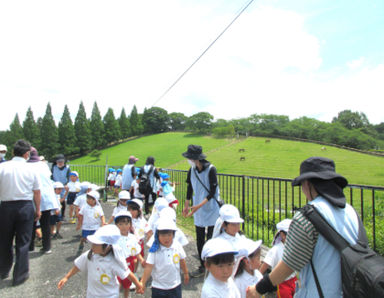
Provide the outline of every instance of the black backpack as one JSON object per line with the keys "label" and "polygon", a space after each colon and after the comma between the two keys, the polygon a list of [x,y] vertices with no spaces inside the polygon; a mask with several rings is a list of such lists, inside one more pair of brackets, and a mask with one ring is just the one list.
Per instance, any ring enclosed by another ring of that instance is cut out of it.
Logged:
{"label": "black backpack", "polygon": [[142,173],[140,177],[139,188],[139,192],[144,195],[147,196],[152,193],[152,189],[150,181],[150,175],[155,167],[151,166],[148,172],[149,173],[145,173],[144,168],[142,168]]}
{"label": "black backpack", "polygon": [[[340,252],[341,262],[342,288],[344,297],[384,297],[384,258],[369,248],[366,232],[360,217],[357,215],[359,223],[359,233],[356,245],[351,245],[326,221],[313,205],[307,204],[303,208],[299,209],[305,217],[310,220],[320,234]],[[311,261],[312,269],[320,297],[324,297],[321,288],[315,269]]]}

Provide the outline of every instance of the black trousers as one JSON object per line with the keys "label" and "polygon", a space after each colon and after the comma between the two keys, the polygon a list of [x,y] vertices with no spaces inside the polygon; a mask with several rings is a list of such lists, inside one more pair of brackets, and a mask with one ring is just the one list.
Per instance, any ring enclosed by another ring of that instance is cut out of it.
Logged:
{"label": "black trousers", "polygon": [[[43,250],[47,251],[51,249],[51,243],[50,226],[50,222],[51,210],[41,211],[41,216],[39,221],[42,234],[42,246]],[[31,236],[31,242],[29,247],[30,251],[34,249],[34,243],[36,232],[36,222],[33,223],[33,228]]]}
{"label": "black trousers", "polygon": [[213,230],[214,230],[214,226],[208,226],[207,229],[207,233],[205,227],[201,227],[195,226],[196,230],[196,241],[199,258],[201,265],[204,266],[204,262],[201,259],[201,255],[203,247],[206,241],[212,238]]}
{"label": "black trousers", "polygon": [[[157,196],[155,192],[153,192],[149,195],[147,197],[146,195],[144,199],[145,203],[144,205],[145,211],[144,209],[145,213],[145,214],[149,214],[149,207],[153,205],[157,198]],[[149,197],[152,196],[152,201],[153,202],[149,203]]]}
{"label": "black trousers", "polygon": [[32,201],[13,201],[9,202],[0,202],[0,275],[7,275],[11,270],[13,262],[13,240],[16,236],[15,246],[16,258],[13,273],[13,282],[17,282],[23,280],[28,276],[29,268],[29,246],[31,239],[32,229],[34,218],[34,209]]}

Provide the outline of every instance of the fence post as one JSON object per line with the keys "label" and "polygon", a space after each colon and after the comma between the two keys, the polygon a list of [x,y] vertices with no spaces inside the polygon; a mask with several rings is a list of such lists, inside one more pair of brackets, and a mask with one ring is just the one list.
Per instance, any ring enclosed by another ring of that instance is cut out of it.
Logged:
{"label": "fence post", "polygon": [[[242,179],[242,218],[245,219],[245,180],[245,176],[243,174]],[[244,221],[242,225],[242,229],[244,232],[245,226],[245,220]]]}

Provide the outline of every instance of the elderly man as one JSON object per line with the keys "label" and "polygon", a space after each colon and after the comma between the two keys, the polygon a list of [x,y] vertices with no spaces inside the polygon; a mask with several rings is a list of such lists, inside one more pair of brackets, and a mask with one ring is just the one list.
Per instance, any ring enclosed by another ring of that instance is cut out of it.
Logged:
{"label": "elderly man", "polygon": [[[19,140],[15,144],[13,150],[14,155],[13,159],[0,165],[0,279],[7,279],[13,263],[13,250],[12,246],[14,237],[16,236],[15,246],[16,254],[16,259],[13,274],[13,285],[15,286],[23,283],[29,278],[29,258],[28,251],[32,233],[33,221],[40,218],[40,202],[41,198],[40,191],[40,181],[38,176],[30,165],[26,163],[30,156],[31,145],[27,141]],[[34,210],[33,202],[36,205]]]}
{"label": "elderly man", "polygon": [[[272,290],[294,271],[299,271],[301,287],[296,290],[295,297],[320,297],[319,290],[320,287],[324,297],[343,297],[340,262],[340,254],[322,235],[318,233],[313,225],[301,212],[296,212],[288,231],[286,242],[282,259],[269,275],[265,275],[263,279],[255,286],[247,287],[247,297],[259,297],[259,294],[264,294]],[[314,206],[333,228],[345,239],[351,244],[355,244],[357,240],[359,227],[357,214],[351,205],[347,204],[343,189],[348,184],[347,179],[335,172],[335,165],[332,160],[321,157],[311,157],[302,162],[300,168],[300,176],[294,179],[292,186],[301,185],[302,189],[310,204]],[[319,289],[316,284],[316,278],[313,272],[315,272],[319,283]]]}

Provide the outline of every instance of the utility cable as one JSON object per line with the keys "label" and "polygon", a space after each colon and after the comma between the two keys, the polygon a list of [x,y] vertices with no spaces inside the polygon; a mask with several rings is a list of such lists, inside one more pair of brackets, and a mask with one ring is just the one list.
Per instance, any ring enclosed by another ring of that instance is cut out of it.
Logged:
{"label": "utility cable", "polygon": [[159,101],[163,99],[168,92],[179,82],[194,65],[203,57],[206,53],[216,42],[229,28],[240,16],[250,5],[254,0],[250,0],[240,11],[235,17],[224,29],[209,45],[194,61],[170,86],[165,91],[152,105],[152,107],[156,105]]}

